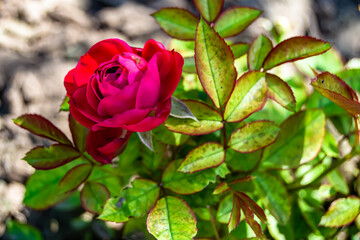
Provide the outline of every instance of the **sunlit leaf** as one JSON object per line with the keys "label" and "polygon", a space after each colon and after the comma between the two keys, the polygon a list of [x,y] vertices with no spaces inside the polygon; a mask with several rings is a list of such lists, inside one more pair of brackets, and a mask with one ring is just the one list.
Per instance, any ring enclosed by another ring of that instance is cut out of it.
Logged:
{"label": "sunlit leaf", "polygon": [[224,118],[229,122],[237,122],[242,120],[246,118],[253,113],[260,110],[264,105],[266,101],[267,95],[267,86],[265,77],[265,73],[261,72],[251,71],[241,76],[237,81],[234,89],[226,106],[224,114]]}
{"label": "sunlit leaf", "polygon": [[269,174],[263,172],[255,175],[256,177],[253,181],[257,190],[256,193],[258,194],[266,208],[267,208],[280,224],[286,224],[289,220],[291,212],[291,203],[286,189],[282,182],[275,177]]}
{"label": "sunlit leaf", "polygon": [[223,6],[224,0],[215,0],[217,1],[209,0],[194,0],[195,5],[196,7],[199,11],[202,16],[209,22],[211,22],[215,20],[218,15],[221,11]]}
{"label": "sunlit leaf", "polygon": [[268,97],[273,100],[280,104],[283,107],[291,111],[295,112],[296,110],[296,102],[294,94],[292,90],[288,84],[280,78],[278,76],[271,74],[267,73],[266,75],[266,79],[268,86]]}
{"label": "sunlit leaf", "polygon": [[309,37],[294,37],[286,40],[280,43],[274,48],[271,51],[266,58],[263,64],[264,70],[268,70],[274,67],[287,62],[291,62],[320,54],[325,52],[331,48],[331,44],[315,38]]}
{"label": "sunlit leaf", "polygon": [[152,130],[153,137],[163,143],[171,145],[178,146],[186,142],[189,138],[189,136],[187,135],[182,134],[173,132],[167,129],[164,125],[160,125],[160,126]]}
{"label": "sunlit leaf", "polygon": [[110,193],[106,186],[100,183],[92,181],[87,181],[89,182],[86,182],[83,188],[80,193],[80,197],[81,203],[84,209],[92,213],[96,214],[100,212],[101,212],[102,208],[107,200],[110,198]]}
{"label": "sunlit leaf", "polygon": [[85,163],[86,164],[81,164],[76,166],[69,170],[61,180],[59,184],[59,191],[62,192],[67,192],[71,191],[75,189],[88,178],[91,173],[92,169],[93,168],[91,164]]}
{"label": "sunlit leaf", "polygon": [[162,9],[152,14],[152,15],[156,20],[160,26],[164,31],[166,33],[172,37],[179,39],[188,40],[194,40],[195,38],[196,27],[198,23],[199,19],[194,15],[188,11],[184,9],[176,8],[162,8]]}
{"label": "sunlit leaf", "polygon": [[219,144],[214,142],[209,142],[211,143],[206,143],[199,146],[192,150],[186,157],[178,169],[178,171],[186,173],[191,173],[206,169],[215,167],[219,165],[224,162],[225,152],[223,146]]}
{"label": "sunlit leaf", "polygon": [[239,224],[241,219],[241,213],[240,202],[239,198],[235,195],[233,195],[233,204],[229,221],[228,225],[228,229],[229,233],[235,229]]}
{"label": "sunlit leaf", "polygon": [[317,78],[312,81],[311,85],[324,96],[332,101],[345,110],[351,115],[355,115],[360,114],[360,104],[353,89],[350,87],[343,81],[335,75],[328,72],[325,72],[317,76]]}
{"label": "sunlit leaf", "polygon": [[229,139],[229,143],[228,144],[231,149],[244,153],[252,152],[260,149],[269,145],[275,141],[277,136],[280,129],[277,125],[269,121],[255,121],[242,127],[238,129],[233,132]]}
{"label": "sunlit leaf", "polygon": [[219,194],[229,190],[230,188],[226,182],[221,182],[215,189],[213,192],[213,194]]}
{"label": "sunlit leaf", "polygon": [[191,239],[195,236],[197,232],[196,223],[196,219],[192,211],[186,202],[179,198],[171,196],[167,196],[157,201],[156,205],[151,211],[147,219],[147,227],[149,232],[154,235],[156,239],[161,240],[166,240],[170,239],[175,240],[180,240]]}
{"label": "sunlit leaf", "polygon": [[17,125],[27,130],[36,135],[47,138],[54,141],[68,145],[72,144],[65,134],[54,125],[48,120],[45,118],[39,115],[33,114],[25,114],[15,119],[13,119],[13,122]]}
{"label": "sunlit leaf", "polygon": [[231,45],[230,44],[230,48],[232,51],[235,59],[240,57],[247,53],[247,52],[249,48],[249,44],[247,43],[237,42],[239,43],[235,43]]}
{"label": "sunlit leaf", "polygon": [[199,121],[195,121],[191,119],[181,119],[170,117],[166,120],[165,125],[171,131],[188,135],[202,135],[217,131],[223,127],[222,119],[220,114],[215,110],[203,103],[197,101],[191,100],[184,100],[183,102],[188,106],[191,111],[198,120]]}
{"label": "sunlit leaf", "polygon": [[85,127],[76,121],[74,117],[70,114],[69,115],[69,126],[72,136],[73,141],[77,149],[82,153],[86,150],[86,142],[89,131],[89,129]]}
{"label": "sunlit leaf", "polygon": [[186,173],[178,172],[177,170],[181,164],[181,160],[177,160],[170,163],[165,169],[163,173],[162,179],[163,187],[167,188],[174,192],[181,194],[190,194],[198,192],[202,190],[211,182],[215,182],[217,174],[216,172],[217,168],[211,168],[201,171],[193,173]]}
{"label": "sunlit leaf", "polygon": [[42,146],[36,147],[27,152],[23,160],[27,161],[30,165],[37,169],[49,169],[56,168],[65,164],[72,161],[80,156],[80,154],[77,150],[70,146],[61,144],[55,144],[48,147]]}
{"label": "sunlit leaf", "polygon": [[171,98],[171,109],[170,116],[172,116],[178,118],[192,119],[193,120],[198,121],[191,111],[184,102],[180,100],[173,96]]}
{"label": "sunlit leaf", "polygon": [[195,58],[196,66],[199,78],[204,89],[212,100],[215,106],[219,108],[224,105],[229,98],[236,79],[236,71],[234,65],[234,60],[232,52],[223,39],[207,24],[205,20],[201,19],[198,26],[195,42]]}
{"label": "sunlit leaf", "polygon": [[297,114],[291,116],[281,124],[279,133],[276,142],[264,149],[261,165],[261,168],[269,168],[296,167],[309,161],[316,157],[321,148],[325,133],[325,115],[322,110],[316,109],[308,109],[308,110],[296,113]]}
{"label": "sunlit leaf", "polygon": [[259,223],[255,221],[253,212],[251,210],[247,204],[243,199],[239,198],[239,203],[240,201],[241,208],[245,216],[245,219],[258,238],[259,239],[266,239],[266,238],[263,233],[261,227]]}
{"label": "sunlit leaf", "polygon": [[69,110],[69,105],[68,100],[69,102],[69,97],[67,96],[65,96],[62,103],[61,102],[60,111],[63,111],[68,112]]}
{"label": "sunlit leaf", "polygon": [[220,201],[216,216],[216,220],[221,223],[228,224],[229,222],[233,206],[233,194],[229,194]]}
{"label": "sunlit leaf", "polygon": [[131,183],[131,187],[124,189],[120,196],[121,197],[111,198],[105,203],[104,209],[98,219],[115,222],[124,222],[129,220],[129,217],[140,217],[148,213],[155,203],[158,198],[160,193],[160,189],[158,185],[154,182],[146,179],[142,179],[138,178]]}
{"label": "sunlit leaf", "polygon": [[233,36],[238,34],[244,30],[257,18],[258,18],[262,11],[256,9],[244,7],[234,7],[222,13],[218,18],[215,23],[214,28],[219,34],[222,38]]}
{"label": "sunlit leaf", "polygon": [[328,227],[338,227],[350,224],[352,222],[353,222],[358,215],[360,211],[360,199],[356,197],[352,196],[350,196],[350,197],[338,199],[333,202],[332,203],[329,208],[325,215],[321,218],[320,225]]}
{"label": "sunlit leaf", "polygon": [[248,62],[248,66],[249,70],[260,70],[266,57],[268,54],[272,49],[272,44],[271,40],[264,35],[262,34],[253,41],[248,51],[248,56],[247,54]]}

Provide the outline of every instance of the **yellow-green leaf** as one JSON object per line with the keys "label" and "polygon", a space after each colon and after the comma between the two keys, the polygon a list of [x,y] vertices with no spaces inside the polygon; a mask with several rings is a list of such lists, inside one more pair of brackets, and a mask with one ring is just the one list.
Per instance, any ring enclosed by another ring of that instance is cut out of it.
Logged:
{"label": "yellow-green leaf", "polygon": [[261,110],[265,103],[267,98],[267,85],[265,77],[265,73],[261,72],[254,71],[250,71],[241,76],[237,81],[234,89],[227,104],[225,109],[224,116],[225,120],[229,122],[237,122],[241,121],[249,116],[253,113],[257,111]]}
{"label": "yellow-green leaf", "polygon": [[249,48],[247,57],[248,59],[248,66],[249,70],[260,70],[266,57],[268,54],[272,49],[272,44],[271,40],[264,35],[262,34],[253,41]]}
{"label": "yellow-green leaf", "polygon": [[288,84],[280,78],[278,76],[271,74],[267,73],[266,75],[266,79],[268,86],[268,97],[271,99],[275,101],[283,107],[290,111],[291,111],[295,112],[296,108],[296,102],[294,94],[292,90]]}
{"label": "yellow-green leaf", "polygon": [[197,28],[195,43],[195,62],[199,78],[204,89],[212,100],[215,106],[219,108],[224,105],[229,98],[235,82],[236,76],[236,71],[234,65],[234,60],[232,52],[229,47],[221,37],[208,25],[204,19],[201,19]]}
{"label": "yellow-green leaf", "polygon": [[147,221],[147,229],[156,239],[161,240],[180,240],[191,239],[197,234],[196,219],[194,214],[188,205],[185,201],[177,197],[171,196],[167,196],[157,201],[155,207],[151,211],[148,216]]}
{"label": "yellow-green leaf", "polygon": [[195,5],[196,7],[199,11],[202,16],[209,22],[211,22],[216,19],[216,18],[221,11],[223,6],[224,0],[215,0],[217,1],[211,0],[194,0]]}

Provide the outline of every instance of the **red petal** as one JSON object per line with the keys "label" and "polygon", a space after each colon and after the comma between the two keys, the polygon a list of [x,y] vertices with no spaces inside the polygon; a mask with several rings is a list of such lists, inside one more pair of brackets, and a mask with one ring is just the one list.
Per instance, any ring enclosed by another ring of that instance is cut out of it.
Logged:
{"label": "red petal", "polygon": [[70,105],[73,105],[74,108],[86,118],[87,118],[95,122],[100,122],[104,120],[102,117],[98,116],[97,111],[92,108],[87,101],[86,94],[86,90],[87,86],[83,86],[75,91],[71,100]]}
{"label": "red petal", "polygon": [[166,49],[163,44],[152,39],[151,39],[147,41],[144,46],[141,57],[143,57],[146,61],[150,61],[150,60],[153,56],[155,53],[160,52],[163,50],[167,50]]}
{"label": "red petal", "polygon": [[66,89],[67,93],[67,95],[71,97],[75,91],[76,90],[76,86],[74,80],[74,69],[70,70],[67,74],[64,79],[64,85]]}

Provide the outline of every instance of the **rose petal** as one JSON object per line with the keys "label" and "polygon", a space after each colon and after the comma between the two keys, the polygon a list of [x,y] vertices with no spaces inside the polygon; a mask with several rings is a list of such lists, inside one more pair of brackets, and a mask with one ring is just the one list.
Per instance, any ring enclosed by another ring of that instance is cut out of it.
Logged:
{"label": "rose petal", "polygon": [[148,64],[148,66],[147,70],[141,80],[136,99],[136,108],[141,109],[151,108],[155,106],[157,103],[159,98],[160,86],[160,81],[157,63],[158,58],[159,54],[155,54],[151,59]]}
{"label": "rose petal", "polygon": [[64,85],[66,89],[67,93],[68,96],[71,97],[75,91],[76,90],[76,86],[74,80],[74,69],[70,70],[67,74],[64,79]]}
{"label": "rose petal", "polygon": [[117,114],[121,113],[127,110],[133,109],[135,107],[136,93],[138,89],[139,83],[140,82],[135,82],[134,84],[128,85],[121,90],[120,89],[119,94],[103,98],[99,103],[97,111],[99,115],[106,116],[113,116]]}
{"label": "rose petal", "polygon": [[73,96],[70,100],[74,108],[80,112],[84,117],[89,119],[95,122],[100,122],[104,120],[102,117],[98,116],[97,112],[91,107],[87,101],[86,94],[86,90],[87,86],[83,86],[83,87],[78,88],[73,95]]}
{"label": "rose petal", "polygon": [[70,112],[73,116],[79,123],[87,128],[91,129],[91,127],[97,123],[93,121],[86,117],[79,111],[75,108],[73,104],[70,104],[69,106],[69,110]]}
{"label": "rose petal", "polygon": [[98,66],[98,63],[87,53],[81,57],[74,71],[74,80],[75,84],[79,87],[84,85],[88,83],[91,77],[95,72]]}
{"label": "rose petal", "polygon": [[[135,81],[139,81],[143,75],[143,73],[138,67],[138,66],[134,60],[134,59],[121,56],[120,54],[118,57],[118,61],[124,68],[128,70],[128,80],[129,84],[133,83]],[[144,67],[142,63],[141,67]],[[130,57],[129,55],[128,57]]]}
{"label": "rose petal", "polygon": [[[171,55],[172,60],[173,58],[172,65],[166,76],[159,75],[161,76],[160,93],[159,101],[162,101],[167,99],[171,97],[179,83],[181,77],[183,64],[184,64],[184,60],[182,56],[176,52],[172,50]],[[165,62],[164,61],[160,67],[159,65],[160,70],[162,68],[166,69],[165,67],[167,62],[171,62],[169,61]]]}
{"label": "rose petal", "polygon": [[104,164],[111,163],[112,159],[120,154],[125,148],[127,142],[132,132],[126,130],[120,129],[104,129],[106,130],[95,131],[90,131],[87,139],[86,148],[88,153],[97,161]]}
{"label": "rose petal", "polygon": [[132,131],[140,132],[144,132],[149,131],[157,127],[166,121],[170,113],[171,99],[170,99],[164,103],[160,103],[157,107],[157,109],[155,112],[155,116],[153,117],[149,116],[144,119],[141,121],[135,124],[129,125],[123,125],[123,128]]}
{"label": "rose petal", "polygon": [[93,126],[91,130],[96,131],[104,127],[107,128],[123,128],[123,126],[136,124],[137,123],[141,121],[148,116],[150,112],[155,109],[132,109],[119,114],[117,114],[112,117],[105,120]]}
{"label": "rose petal", "polygon": [[152,39],[151,39],[147,41],[144,46],[141,57],[145,59],[145,60],[149,62],[151,58],[152,58],[154,54],[163,50],[167,50],[166,49],[163,44]]}
{"label": "rose petal", "polygon": [[[103,97],[111,96],[120,94],[121,90],[117,84],[116,82],[108,81],[102,82],[97,78],[96,79],[98,88],[99,86],[99,91],[100,91]],[[127,75],[128,75],[126,71],[123,71],[120,77],[119,82],[123,81],[126,77],[127,80]]]}
{"label": "rose petal", "polygon": [[99,93],[96,91],[98,91],[97,86],[97,82],[95,77],[92,77],[90,80],[89,84],[87,84],[87,86],[86,97],[89,104],[93,109],[97,109],[100,99],[101,99]]}
{"label": "rose petal", "polygon": [[89,49],[88,54],[99,64],[103,63],[104,62],[109,61],[115,56],[123,52],[132,52],[132,48],[124,41],[119,39],[112,38],[114,39],[108,39],[101,41],[97,43]]}

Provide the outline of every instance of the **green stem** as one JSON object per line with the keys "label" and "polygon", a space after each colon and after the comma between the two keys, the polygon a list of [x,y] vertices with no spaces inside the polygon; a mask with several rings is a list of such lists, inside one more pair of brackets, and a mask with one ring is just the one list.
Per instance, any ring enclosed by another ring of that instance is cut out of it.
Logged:
{"label": "green stem", "polygon": [[218,232],[216,227],[216,223],[214,218],[211,212],[211,207],[209,206],[207,206],[209,212],[210,218],[214,232],[216,240],[220,240],[221,239]]}

